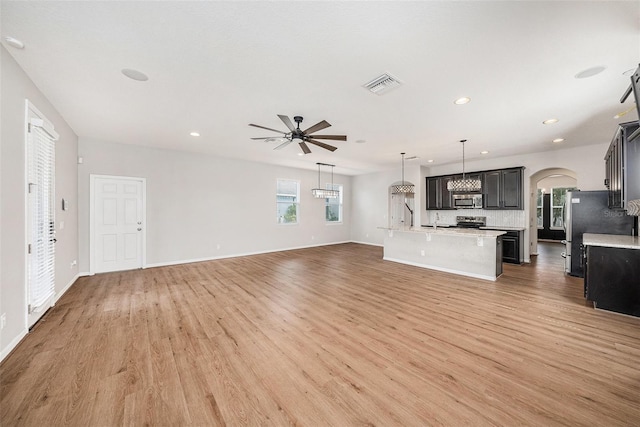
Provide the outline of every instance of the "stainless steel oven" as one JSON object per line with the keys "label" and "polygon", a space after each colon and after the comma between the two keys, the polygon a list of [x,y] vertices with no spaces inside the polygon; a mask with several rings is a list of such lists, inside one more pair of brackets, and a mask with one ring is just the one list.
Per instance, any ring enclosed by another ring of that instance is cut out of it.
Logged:
{"label": "stainless steel oven", "polygon": [[453,205],[455,208],[478,209],[482,209],[482,194],[453,194]]}

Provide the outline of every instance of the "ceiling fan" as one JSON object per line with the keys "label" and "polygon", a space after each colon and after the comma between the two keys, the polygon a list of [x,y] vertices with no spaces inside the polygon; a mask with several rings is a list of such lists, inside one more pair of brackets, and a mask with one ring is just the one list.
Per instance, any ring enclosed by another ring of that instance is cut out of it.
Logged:
{"label": "ceiling fan", "polygon": [[[300,130],[300,124],[303,120],[303,116],[293,116],[298,127],[295,127],[289,117],[285,115],[277,115],[287,127],[290,132],[284,132],[274,129],[254,124],[248,124],[251,126],[276,132],[281,133],[286,141],[274,148],[276,150],[284,148],[296,139],[300,140],[299,145],[305,155],[311,152],[307,144],[308,143],[318,146],[333,152],[338,148],[336,147],[316,140],[322,139],[346,141],[346,135],[310,135],[316,132],[331,126],[327,121],[323,120],[305,130]],[[262,140],[275,139],[272,137],[259,137],[250,139],[254,140]]]}

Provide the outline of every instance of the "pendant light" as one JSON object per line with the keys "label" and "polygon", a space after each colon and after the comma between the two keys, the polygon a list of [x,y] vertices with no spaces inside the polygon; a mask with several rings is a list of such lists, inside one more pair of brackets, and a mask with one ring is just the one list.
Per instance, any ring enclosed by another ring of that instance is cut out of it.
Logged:
{"label": "pendant light", "polygon": [[405,184],[404,177],[404,160],[405,152],[401,153],[402,157],[402,179],[401,184],[395,185],[392,186],[392,194],[414,194],[414,190],[415,186],[412,184]]}
{"label": "pendant light", "polygon": [[467,140],[459,140],[462,144],[462,179],[450,180],[447,184],[447,190],[454,192],[476,192],[481,191],[481,181],[478,179],[466,179],[465,172],[465,162],[464,145]]}
{"label": "pendant light", "polygon": [[[316,198],[339,198],[339,190],[335,190],[333,184],[333,169],[335,165],[327,164],[317,162],[318,168],[318,188],[311,189],[312,195]],[[324,189],[320,187],[320,166],[331,166],[331,189]]]}

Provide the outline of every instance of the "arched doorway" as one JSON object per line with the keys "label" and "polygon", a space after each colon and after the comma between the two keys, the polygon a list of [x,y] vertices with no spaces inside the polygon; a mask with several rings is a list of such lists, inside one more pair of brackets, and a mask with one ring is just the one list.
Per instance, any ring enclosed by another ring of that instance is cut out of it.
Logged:
{"label": "arched doorway", "polygon": [[530,176],[530,201],[529,218],[530,230],[529,234],[530,240],[530,255],[537,255],[538,251],[537,215],[537,190],[539,182],[552,177],[561,177],[563,176],[571,178],[577,183],[577,175],[574,171],[564,168],[549,168],[538,171]]}
{"label": "arched doorway", "polygon": [[418,214],[415,210],[415,193],[394,193],[393,188],[398,185],[414,186],[410,181],[398,181],[389,186],[388,192],[389,198],[389,228],[399,228],[414,227],[416,224],[416,220],[419,220]]}

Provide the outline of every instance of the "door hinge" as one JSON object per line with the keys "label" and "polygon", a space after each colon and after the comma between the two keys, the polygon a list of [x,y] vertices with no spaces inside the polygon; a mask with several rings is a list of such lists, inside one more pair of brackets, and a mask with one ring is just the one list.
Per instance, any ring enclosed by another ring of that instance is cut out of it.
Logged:
{"label": "door hinge", "polygon": [[28,244],[28,254],[31,254],[31,244]]}
{"label": "door hinge", "polygon": [[30,303],[28,306],[28,314],[31,314],[32,312],[32,307]]}
{"label": "door hinge", "polygon": [[37,185],[34,183],[29,183],[28,186],[28,193],[30,194],[32,192],[32,188]]}
{"label": "door hinge", "polygon": [[32,127],[31,123],[28,123],[28,133],[31,133],[31,125]]}

